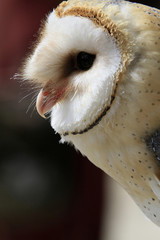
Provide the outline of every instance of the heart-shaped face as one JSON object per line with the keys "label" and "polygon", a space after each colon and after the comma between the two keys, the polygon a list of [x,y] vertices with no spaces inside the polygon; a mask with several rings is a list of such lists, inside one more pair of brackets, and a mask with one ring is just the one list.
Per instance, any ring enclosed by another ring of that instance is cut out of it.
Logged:
{"label": "heart-shaped face", "polygon": [[[97,121],[111,105],[115,94],[117,81],[117,76],[122,67],[120,50],[114,38],[108,32],[101,27],[97,27],[92,21],[85,17],[66,16],[62,18],[57,17],[54,11],[49,17],[45,29],[45,34],[27,65],[26,72],[27,77],[31,79],[36,79],[37,83],[42,84],[42,89],[39,94],[37,100],[37,108],[40,115],[44,115],[47,112],[51,112],[51,122],[55,130],[61,134],[65,134],[73,132],[83,132]],[[88,118],[88,114],[90,115],[90,119]]]}

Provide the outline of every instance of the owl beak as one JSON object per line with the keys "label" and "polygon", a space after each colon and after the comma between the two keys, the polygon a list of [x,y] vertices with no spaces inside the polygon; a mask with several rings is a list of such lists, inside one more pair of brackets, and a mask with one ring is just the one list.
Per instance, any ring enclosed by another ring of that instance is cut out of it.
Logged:
{"label": "owl beak", "polygon": [[36,107],[37,111],[41,117],[42,116],[44,119],[45,117],[46,119],[45,114],[49,112],[56,103],[62,99],[62,97],[64,94],[65,90],[63,89],[58,89],[54,91],[54,93],[48,90],[42,89],[41,89],[37,97],[36,103]]}
{"label": "owl beak", "polygon": [[41,89],[37,97],[36,103],[36,107],[37,111],[41,117],[42,116],[43,118],[47,118],[45,117],[45,113],[46,113],[51,109],[54,104],[51,100],[49,101],[47,101],[47,96],[44,94],[43,89]]}

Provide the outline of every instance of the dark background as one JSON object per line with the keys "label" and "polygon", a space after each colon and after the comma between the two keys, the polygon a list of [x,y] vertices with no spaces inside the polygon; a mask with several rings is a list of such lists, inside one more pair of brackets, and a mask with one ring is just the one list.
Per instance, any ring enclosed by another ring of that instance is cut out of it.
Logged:
{"label": "dark background", "polygon": [[[49,121],[45,121],[39,117],[34,109],[34,102],[27,86],[21,82],[14,80],[12,77],[18,70],[30,47],[36,38],[39,26],[41,21],[60,1],[48,0],[0,0],[0,105],[0,240],[53,240],[100,240],[99,236],[103,209],[103,173],[97,168],[67,145],[58,144],[59,136],[54,134],[50,126]],[[160,7],[159,1],[151,1],[137,1],[151,6]],[[29,107],[32,102],[33,106]]]}

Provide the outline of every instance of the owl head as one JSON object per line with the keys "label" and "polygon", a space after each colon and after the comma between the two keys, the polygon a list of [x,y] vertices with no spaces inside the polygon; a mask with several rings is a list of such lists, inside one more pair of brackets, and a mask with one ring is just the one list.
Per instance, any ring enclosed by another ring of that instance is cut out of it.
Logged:
{"label": "owl head", "polygon": [[[51,124],[56,131],[62,135],[82,133],[95,126],[107,112],[113,104],[117,104],[115,98],[119,82],[122,81],[122,74],[125,70],[127,65],[131,62],[131,50],[127,34],[120,30],[123,26],[117,27],[109,16],[109,13],[114,16],[114,1],[110,2],[96,1],[80,1],[71,0],[67,2],[64,2],[48,16],[39,41],[30,57],[26,61],[23,75],[24,79],[28,79],[37,84],[41,89],[37,99],[37,109],[41,116],[49,112],[51,115]],[[105,14],[106,9],[108,9],[108,15]]]}

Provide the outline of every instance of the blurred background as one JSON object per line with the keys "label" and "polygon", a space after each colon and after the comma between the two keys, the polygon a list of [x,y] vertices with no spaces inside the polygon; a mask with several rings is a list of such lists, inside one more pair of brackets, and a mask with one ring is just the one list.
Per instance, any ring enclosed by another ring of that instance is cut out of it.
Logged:
{"label": "blurred background", "polygon": [[[17,72],[22,62],[33,43],[36,39],[38,30],[41,22],[49,12],[53,10],[61,1],[51,0],[0,0],[0,110],[0,240],[50,240],[54,239],[59,240],[131,240],[137,230],[136,239],[152,239],[156,240],[160,239],[160,231],[143,217],[134,204],[122,190],[97,168],[73,149],[66,145],[59,144],[59,136],[54,134],[54,132],[51,128],[49,122],[40,118],[34,109],[34,100],[30,94],[30,89],[21,82],[13,79],[13,75]],[[137,1],[151,6],[160,7],[160,1],[151,1]],[[138,231],[138,226],[142,228]],[[151,230],[149,234],[147,228]],[[125,231],[125,235],[121,234]]]}

